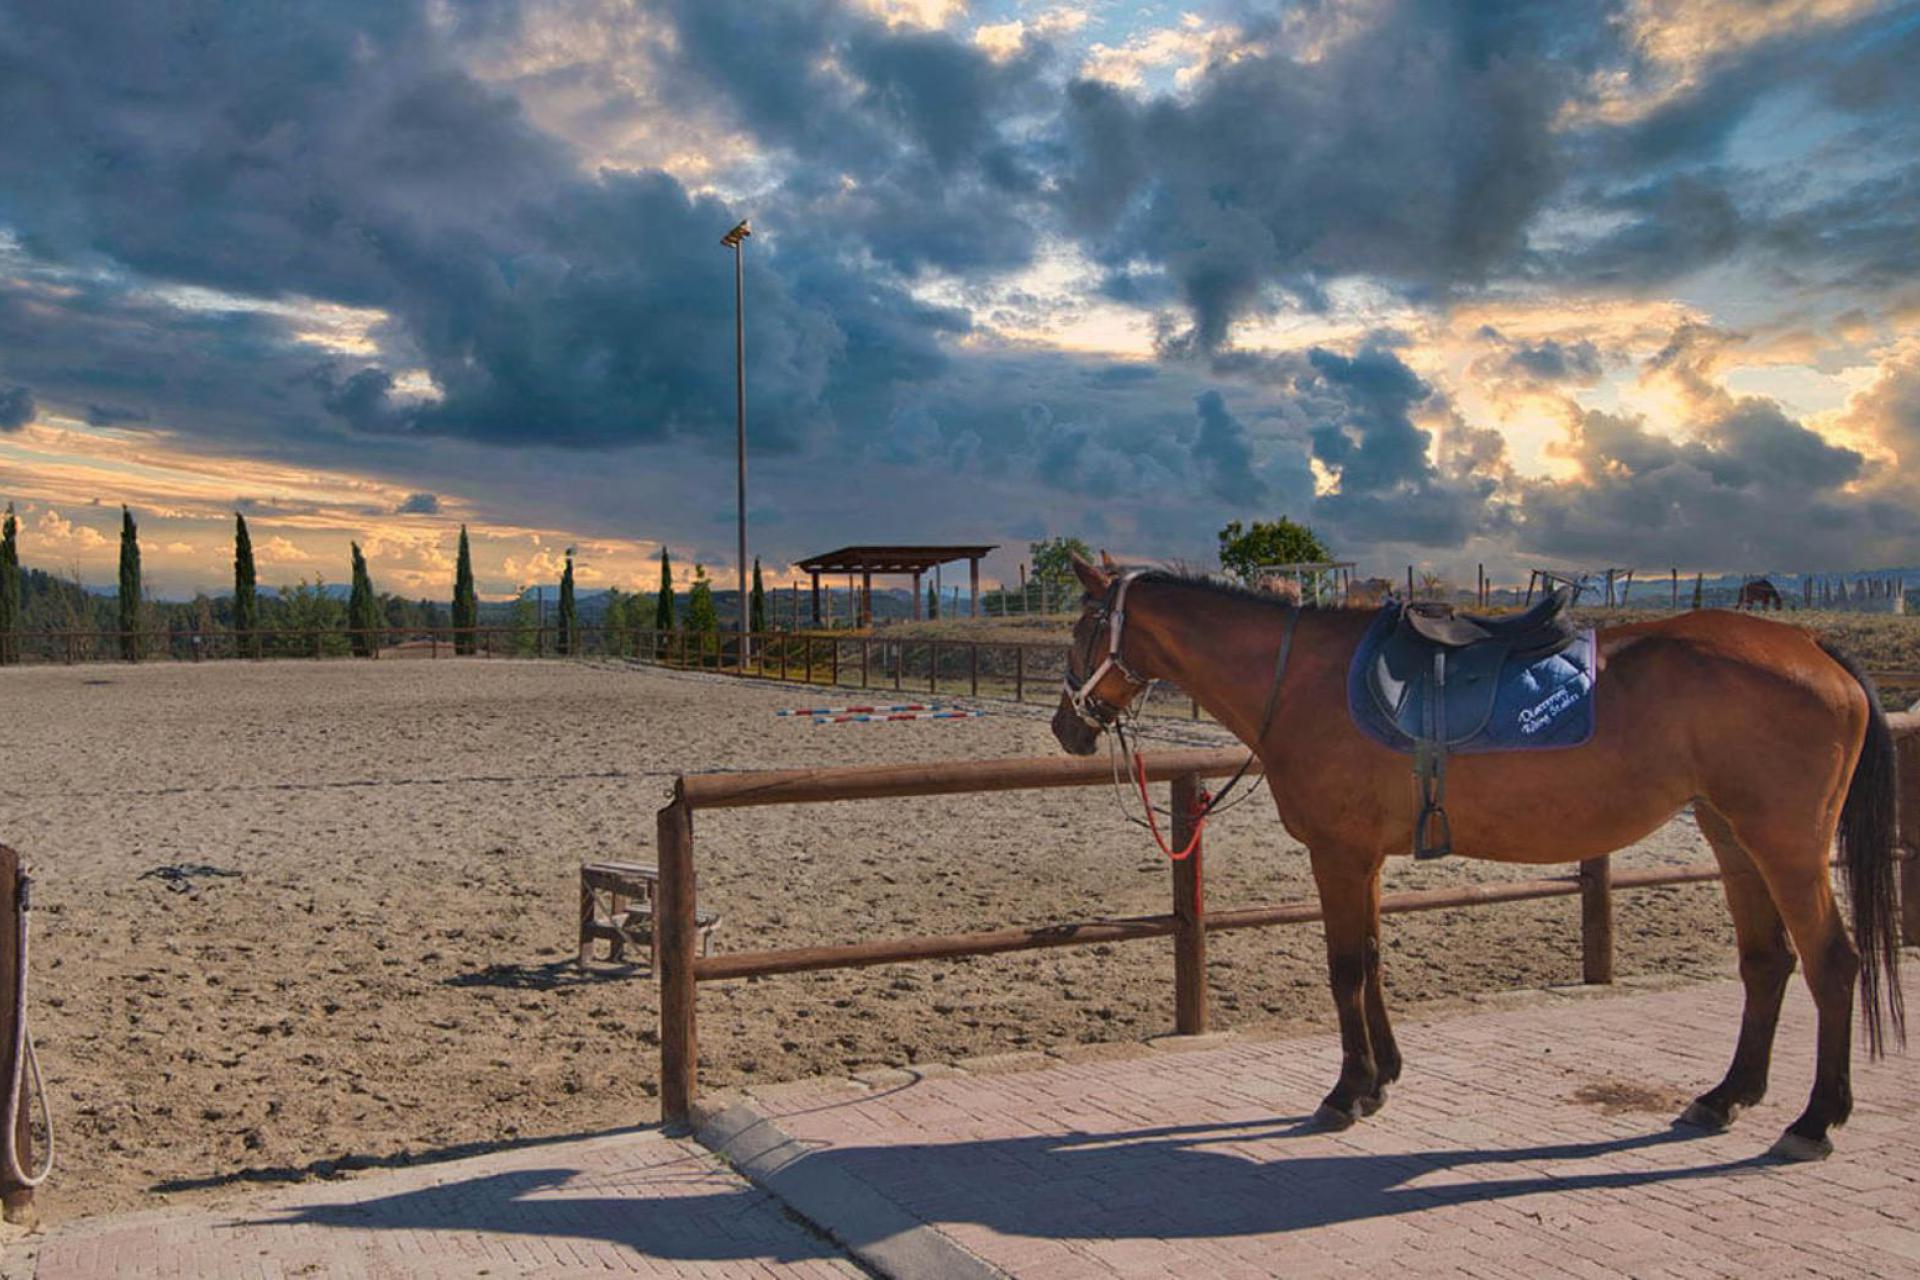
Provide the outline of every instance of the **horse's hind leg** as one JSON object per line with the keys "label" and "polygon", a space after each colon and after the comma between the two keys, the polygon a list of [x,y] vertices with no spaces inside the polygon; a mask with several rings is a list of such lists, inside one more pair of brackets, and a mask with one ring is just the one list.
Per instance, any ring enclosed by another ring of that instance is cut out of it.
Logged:
{"label": "horse's hind leg", "polygon": [[1828,1130],[1845,1122],[1852,1109],[1850,1074],[1853,1001],[1860,960],[1835,903],[1827,860],[1838,815],[1837,797],[1826,822],[1817,824],[1728,815],[1736,835],[1760,871],[1797,952],[1817,1010],[1817,1067],[1808,1106],[1773,1146],[1772,1155],[1795,1160],[1821,1159],[1832,1151]]}
{"label": "horse's hind leg", "polygon": [[1703,803],[1695,804],[1699,827],[1714,850],[1722,872],[1723,886],[1737,935],[1740,971],[1746,994],[1738,1042],[1731,1065],[1721,1083],[1695,1100],[1679,1118],[1684,1123],[1715,1131],[1726,1128],[1741,1110],[1758,1104],[1765,1094],[1777,1024],[1787,984],[1795,965],[1784,924],[1763,878],[1727,823]]}

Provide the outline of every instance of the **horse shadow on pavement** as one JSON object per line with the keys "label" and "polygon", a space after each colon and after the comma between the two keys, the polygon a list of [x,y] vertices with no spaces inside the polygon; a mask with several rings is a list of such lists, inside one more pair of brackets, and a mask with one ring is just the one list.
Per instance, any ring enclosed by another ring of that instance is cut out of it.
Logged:
{"label": "horse shadow on pavement", "polygon": [[[1758,1172],[1774,1164],[1763,1157],[1675,1165],[1649,1158],[1661,1149],[1708,1139],[1708,1135],[1678,1128],[1601,1141],[1531,1146],[1284,1155],[1272,1143],[1313,1133],[1304,1119],[878,1146],[787,1143],[777,1176],[845,1178],[919,1219],[937,1224],[976,1223],[1003,1234],[1056,1239],[1237,1236],[1284,1232],[1419,1212],[1454,1204],[1571,1191],[1626,1188]],[[289,1206],[258,1225],[305,1225],[366,1231],[471,1232],[602,1241],[653,1257],[690,1261],[841,1257],[832,1243],[797,1230],[760,1189],[717,1185],[712,1168],[691,1159],[676,1167],[518,1168],[372,1198]],[[643,1194],[605,1194],[635,1180],[655,1184]],[[834,1233],[855,1247],[868,1243],[834,1222]]]}

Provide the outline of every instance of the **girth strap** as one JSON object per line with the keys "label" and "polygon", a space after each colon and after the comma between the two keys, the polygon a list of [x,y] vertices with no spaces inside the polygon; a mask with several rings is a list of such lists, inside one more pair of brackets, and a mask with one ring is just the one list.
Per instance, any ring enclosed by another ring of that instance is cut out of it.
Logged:
{"label": "girth strap", "polygon": [[1424,734],[1416,743],[1413,761],[1421,805],[1413,836],[1415,860],[1432,860],[1451,854],[1450,823],[1445,812],[1445,771],[1448,737],[1446,721],[1446,669],[1449,655],[1443,649],[1433,653],[1433,675],[1425,690]]}

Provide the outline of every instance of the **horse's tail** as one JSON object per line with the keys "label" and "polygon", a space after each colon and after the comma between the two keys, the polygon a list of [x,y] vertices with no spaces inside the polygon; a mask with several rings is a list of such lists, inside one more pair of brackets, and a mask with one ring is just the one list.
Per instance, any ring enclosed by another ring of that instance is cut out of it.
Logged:
{"label": "horse's tail", "polygon": [[1864,743],[1844,801],[1839,828],[1839,847],[1851,910],[1854,941],[1861,954],[1861,1002],[1867,1042],[1872,1056],[1882,1055],[1889,1028],[1899,1045],[1905,1043],[1904,1008],[1899,979],[1900,941],[1896,879],[1896,747],[1873,681],[1851,656],[1825,641],[1821,646],[1861,687],[1867,698],[1869,717]]}

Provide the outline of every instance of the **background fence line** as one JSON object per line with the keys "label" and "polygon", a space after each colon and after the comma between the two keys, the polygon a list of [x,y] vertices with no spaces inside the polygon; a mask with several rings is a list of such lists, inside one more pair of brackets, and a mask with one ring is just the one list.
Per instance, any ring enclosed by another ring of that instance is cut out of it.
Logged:
{"label": "background fence line", "polygon": [[[602,658],[797,684],[942,696],[998,697],[1024,703],[1036,688],[1041,702],[1052,702],[1065,673],[1068,645],[1055,642],[989,641],[801,631],[756,632],[748,636],[746,662],[740,662],[739,633],[590,627],[574,628],[570,652],[561,653],[558,626],[391,629],[375,633],[372,654],[392,659],[485,658]],[[66,631],[18,633],[8,649],[22,665],[122,661],[121,640],[133,634],[142,660],[180,662],[352,658],[354,632],[342,629],[144,632]],[[1920,670],[1880,669],[1869,672],[1883,688],[1920,690]],[[1161,712],[1200,719],[1199,705],[1178,694]]]}

